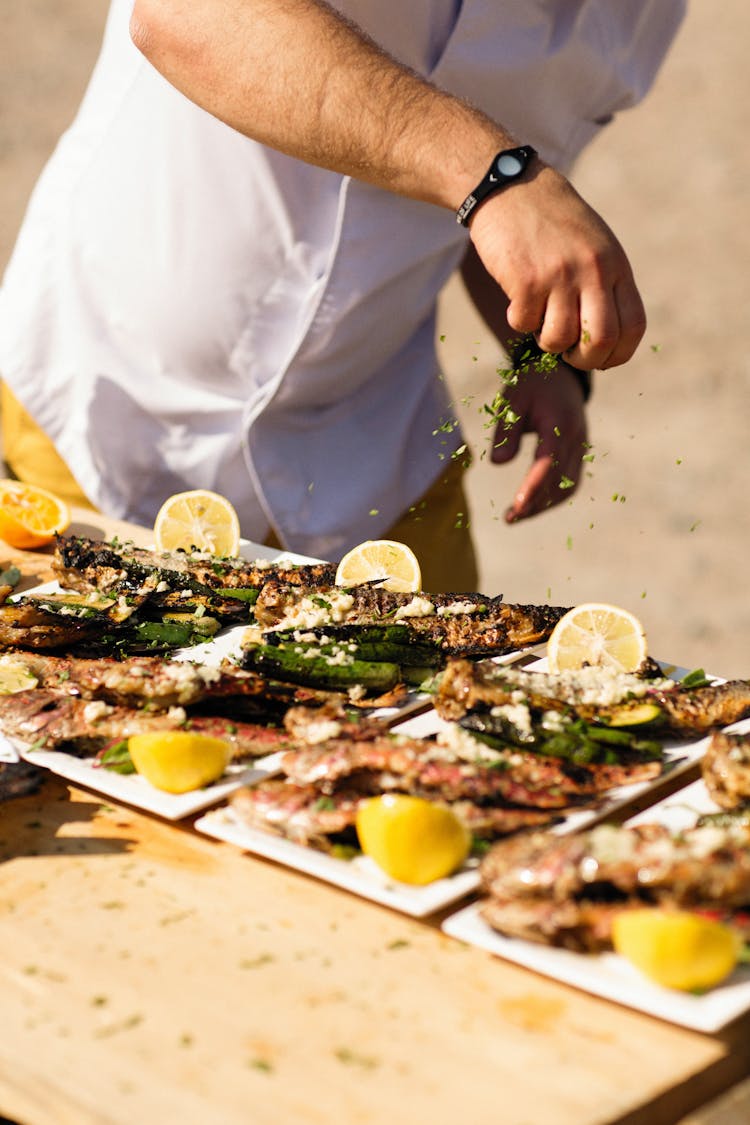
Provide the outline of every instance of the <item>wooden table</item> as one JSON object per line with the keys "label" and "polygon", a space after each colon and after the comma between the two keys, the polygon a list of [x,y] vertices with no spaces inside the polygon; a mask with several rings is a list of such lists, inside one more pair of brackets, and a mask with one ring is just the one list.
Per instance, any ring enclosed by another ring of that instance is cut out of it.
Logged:
{"label": "wooden table", "polygon": [[[193,832],[190,822],[174,825],[85,793],[50,775],[37,794],[0,805],[0,940],[3,948],[0,1009],[0,1113],[28,1125],[234,1125],[422,1122],[525,1125],[655,1125],[679,1120],[750,1073],[750,1017],[741,1019],[717,1037],[694,1033],[580,993],[445,937],[436,918],[418,922]],[[72,529],[94,535],[129,532],[145,543],[147,535],[89,515]],[[19,558],[28,584],[48,578],[49,554]]]}

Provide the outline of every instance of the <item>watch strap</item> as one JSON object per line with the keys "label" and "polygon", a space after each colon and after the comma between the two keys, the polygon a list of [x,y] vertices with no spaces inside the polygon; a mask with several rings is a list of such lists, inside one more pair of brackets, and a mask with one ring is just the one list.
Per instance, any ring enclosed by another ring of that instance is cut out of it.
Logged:
{"label": "watch strap", "polygon": [[[496,154],[486,174],[477,186],[466,198],[456,212],[456,220],[459,224],[467,226],[470,217],[478,205],[491,194],[516,181],[523,173],[530,162],[537,154],[536,150],[530,145],[525,145],[503,150]],[[498,168],[502,157],[513,157],[518,163],[518,168],[510,173],[505,173]]]}

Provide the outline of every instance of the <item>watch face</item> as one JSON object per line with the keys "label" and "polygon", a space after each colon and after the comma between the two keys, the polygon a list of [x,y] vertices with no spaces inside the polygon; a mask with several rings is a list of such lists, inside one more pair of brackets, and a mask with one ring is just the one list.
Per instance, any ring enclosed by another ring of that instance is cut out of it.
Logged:
{"label": "watch face", "polygon": [[497,169],[504,177],[514,177],[520,174],[523,170],[525,165],[517,155],[509,153],[504,153],[499,156],[496,165]]}

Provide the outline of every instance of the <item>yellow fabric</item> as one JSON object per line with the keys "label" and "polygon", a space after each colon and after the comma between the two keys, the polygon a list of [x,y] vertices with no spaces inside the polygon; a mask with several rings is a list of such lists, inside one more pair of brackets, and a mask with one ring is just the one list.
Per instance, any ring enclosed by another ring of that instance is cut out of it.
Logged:
{"label": "yellow fabric", "polygon": [[18,480],[48,489],[71,505],[90,509],[94,508],[47,436],[38,426],[3,382],[0,386],[0,408],[2,420],[3,456],[11,475]]}
{"label": "yellow fabric", "polygon": [[[441,477],[410,510],[385,533],[374,537],[391,539],[405,543],[414,551],[420,564],[423,589],[431,593],[477,591],[478,571],[474,546],[469,527],[468,505],[464,487],[464,466],[457,461],[449,463]],[[266,546],[281,547],[278,539],[272,531],[266,539]]]}
{"label": "yellow fabric", "polygon": [[468,503],[464,487],[464,467],[459,461],[452,461],[438,480],[416,504],[383,537],[406,543],[414,552],[420,564],[423,590],[434,593],[476,591],[478,583],[477,563],[473,541],[469,527]]}
{"label": "yellow fabric", "polygon": [[[424,590],[430,592],[467,592],[476,590],[478,579],[476,556],[469,528],[468,506],[463,483],[464,466],[452,460],[438,480],[416,504],[387,532],[378,538],[389,538],[408,544],[416,554],[421,567]],[[46,488],[75,506],[94,508],[49,440],[3,382],[0,386],[0,407],[2,414],[2,436],[5,461],[12,475],[20,480]],[[278,540],[271,533],[266,542],[278,547]]]}

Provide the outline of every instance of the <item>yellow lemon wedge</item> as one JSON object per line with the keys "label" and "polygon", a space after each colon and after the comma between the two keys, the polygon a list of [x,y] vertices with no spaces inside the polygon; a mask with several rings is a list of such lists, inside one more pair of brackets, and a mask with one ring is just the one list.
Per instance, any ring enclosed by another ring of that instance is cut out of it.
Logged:
{"label": "yellow lemon wedge", "polygon": [[10,656],[0,657],[0,695],[11,694],[35,688],[39,681],[29,670],[23,662]]}
{"label": "yellow lemon wedge", "polygon": [[667,988],[688,991],[703,991],[716,986],[729,975],[736,966],[741,947],[740,937],[728,926],[715,920],[685,911],[644,908],[620,913],[614,918],[612,938],[615,951],[630,961],[650,979]]}
{"label": "yellow lemon wedge", "polygon": [[383,588],[393,592],[418,592],[421,588],[421,570],[415,554],[406,544],[391,540],[367,540],[351,549],[339,562],[335,580],[337,585],[352,586],[370,582],[377,582]]}
{"label": "yellow lemon wedge", "polygon": [[16,549],[33,549],[47,545],[54,539],[55,534],[63,532],[70,525],[71,515],[67,504],[60,498],[45,489],[9,479],[2,479],[0,483],[0,538]]}
{"label": "yellow lemon wedge", "polygon": [[155,549],[162,551],[189,550],[193,549],[224,557],[237,556],[240,543],[240,524],[236,510],[226,498],[217,493],[201,489],[174,494],[164,501],[157,515],[154,526]]}
{"label": "yellow lemon wedge", "polygon": [[558,621],[547,642],[547,658],[550,671],[554,673],[579,669],[586,665],[606,667],[618,672],[634,673],[647,657],[647,643],[643,626],[632,613],[622,608],[604,603],[583,603],[573,608]]}
{"label": "yellow lemon wedge", "polygon": [[231,744],[223,739],[189,731],[174,730],[146,732],[131,736],[128,741],[128,749],[133,763],[138,773],[142,775],[156,788],[174,794],[179,794],[204,787],[222,776],[231,758]]}
{"label": "yellow lemon wedge", "polygon": [[423,885],[450,875],[463,864],[471,848],[471,834],[450,808],[421,798],[398,794],[388,794],[365,801],[358,810],[356,824],[360,845],[364,853],[369,856],[391,877],[406,884]]}

